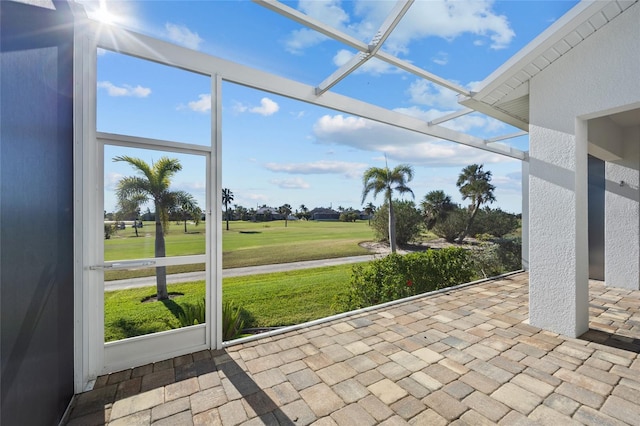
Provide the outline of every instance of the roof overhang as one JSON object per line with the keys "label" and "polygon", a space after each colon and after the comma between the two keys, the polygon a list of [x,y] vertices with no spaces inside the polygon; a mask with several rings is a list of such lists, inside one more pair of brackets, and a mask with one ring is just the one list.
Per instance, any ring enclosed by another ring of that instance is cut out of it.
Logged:
{"label": "roof overhang", "polygon": [[582,1],[559,19],[546,30],[484,80],[476,91],[467,96],[459,94],[459,103],[463,105],[524,130],[528,130],[529,122],[529,81],[535,76],[638,1],[639,0],[615,1]]}

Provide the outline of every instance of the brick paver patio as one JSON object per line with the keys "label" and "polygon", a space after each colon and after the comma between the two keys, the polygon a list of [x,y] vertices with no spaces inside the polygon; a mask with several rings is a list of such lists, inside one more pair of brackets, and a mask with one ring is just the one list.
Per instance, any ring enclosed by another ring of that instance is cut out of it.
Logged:
{"label": "brick paver patio", "polygon": [[181,425],[200,424],[223,425],[389,425],[500,424],[599,425],[640,424],[640,291],[609,289],[599,282],[590,283],[590,331],[576,340],[528,326],[528,274],[523,273],[411,301],[217,351],[201,352],[97,378],[94,390],[78,395],[70,414],[69,425]]}

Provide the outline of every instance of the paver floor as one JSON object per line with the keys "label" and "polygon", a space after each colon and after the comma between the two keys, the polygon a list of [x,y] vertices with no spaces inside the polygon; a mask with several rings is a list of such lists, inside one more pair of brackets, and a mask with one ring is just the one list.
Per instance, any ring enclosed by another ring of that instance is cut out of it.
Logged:
{"label": "paver floor", "polygon": [[406,302],[217,351],[204,351],[100,377],[93,390],[77,396],[69,417],[68,425],[188,425],[193,424],[228,425],[391,425],[498,424],[599,425],[640,424],[640,291],[612,290],[597,282],[590,282],[590,331],[576,340],[528,326],[528,274],[520,274]]}

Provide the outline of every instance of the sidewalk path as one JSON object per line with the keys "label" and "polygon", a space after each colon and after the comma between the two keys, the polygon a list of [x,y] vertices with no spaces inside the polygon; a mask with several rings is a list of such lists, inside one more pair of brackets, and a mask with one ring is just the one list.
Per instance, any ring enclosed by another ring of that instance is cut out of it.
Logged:
{"label": "sidewalk path", "polygon": [[[363,255],[330,259],[326,259],[297,262],[246,267],[227,269],[223,269],[223,278],[270,273],[313,268],[355,263],[365,262],[373,260],[382,255]],[[109,281],[105,281],[105,291],[111,291],[151,286],[155,286],[155,277],[142,277],[129,279]],[[201,280],[205,280],[205,274],[203,271],[167,275],[167,284]]]}

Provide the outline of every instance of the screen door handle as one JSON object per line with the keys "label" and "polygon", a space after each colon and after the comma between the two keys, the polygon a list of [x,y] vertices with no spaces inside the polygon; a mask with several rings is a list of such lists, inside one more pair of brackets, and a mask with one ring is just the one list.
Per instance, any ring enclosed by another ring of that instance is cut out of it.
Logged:
{"label": "screen door handle", "polygon": [[152,266],[157,263],[154,261],[150,261],[146,260],[144,261],[126,261],[109,263],[107,264],[90,266],[89,270],[106,270],[127,269],[142,268]]}

